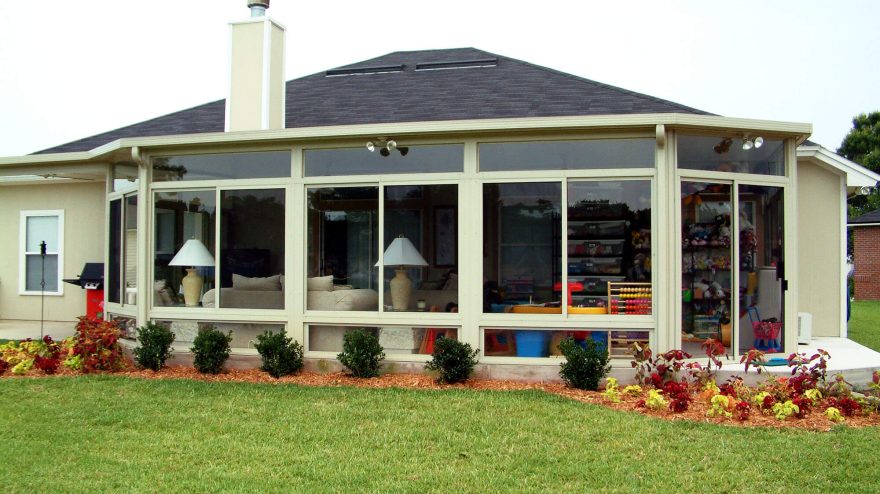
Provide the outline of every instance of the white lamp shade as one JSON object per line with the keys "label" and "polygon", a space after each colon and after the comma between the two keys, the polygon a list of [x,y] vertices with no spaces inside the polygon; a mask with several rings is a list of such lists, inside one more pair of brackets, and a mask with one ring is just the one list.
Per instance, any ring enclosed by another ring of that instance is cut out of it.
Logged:
{"label": "white lamp shade", "polygon": [[188,239],[168,265],[173,266],[214,266],[215,262],[214,258],[205,246],[198,239]]}
{"label": "white lamp shade", "polygon": [[[427,266],[428,264],[409,240],[402,236],[394,239],[384,253],[384,266]],[[376,266],[380,265],[377,262]]]}

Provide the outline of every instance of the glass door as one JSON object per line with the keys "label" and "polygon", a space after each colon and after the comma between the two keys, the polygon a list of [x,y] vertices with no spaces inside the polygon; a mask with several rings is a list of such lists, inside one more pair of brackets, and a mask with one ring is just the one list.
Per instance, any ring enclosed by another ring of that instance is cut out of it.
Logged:
{"label": "glass door", "polygon": [[784,258],[784,188],[777,186],[682,181],[681,186],[681,324],[682,349],[695,356],[704,355],[700,345],[710,338],[721,341],[729,355],[741,355],[754,348],[769,353],[780,353],[784,348],[785,299]]}
{"label": "glass door", "polygon": [[738,353],[742,354],[753,348],[770,353],[782,352],[784,347],[784,291],[786,287],[784,277],[784,191],[782,187],[757,185],[738,185],[739,268],[739,309]]}
{"label": "glass door", "polygon": [[733,205],[731,184],[683,181],[681,185],[681,214],[682,248],[681,327],[682,349],[695,356],[702,355],[701,344],[711,338],[722,342],[727,353],[733,354],[732,308],[734,279],[731,261],[733,257],[732,217]]}

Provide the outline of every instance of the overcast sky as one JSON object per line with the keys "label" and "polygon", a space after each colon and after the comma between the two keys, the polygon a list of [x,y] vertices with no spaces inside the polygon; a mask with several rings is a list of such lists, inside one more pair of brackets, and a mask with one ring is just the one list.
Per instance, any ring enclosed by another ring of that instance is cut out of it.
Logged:
{"label": "overcast sky", "polygon": [[[394,51],[472,46],[727,116],[813,123],[813,139],[833,151],[850,128],[853,115],[880,109],[880,1],[814,0],[738,1],[500,1],[476,0],[351,2],[333,1],[273,0],[268,13],[287,27],[287,80]],[[225,97],[228,62],[228,22],[248,17],[246,0],[119,0],[112,2],[73,0],[40,0],[31,2],[0,0],[0,156],[21,155]]]}

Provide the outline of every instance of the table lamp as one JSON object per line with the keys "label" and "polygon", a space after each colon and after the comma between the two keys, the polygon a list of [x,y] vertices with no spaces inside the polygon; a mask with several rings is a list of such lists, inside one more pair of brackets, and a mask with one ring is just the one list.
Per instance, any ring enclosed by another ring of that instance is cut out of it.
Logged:
{"label": "table lamp", "polygon": [[396,276],[389,281],[393,310],[403,311],[408,309],[410,297],[412,292],[412,283],[407,274],[407,267],[416,266],[427,266],[428,264],[409,240],[402,235],[393,240],[386,250],[383,257],[385,266],[396,266]]}
{"label": "table lamp", "polygon": [[203,286],[203,277],[197,274],[195,268],[201,266],[214,266],[215,262],[214,258],[205,246],[198,240],[194,238],[187,240],[171,261],[168,266],[189,266],[186,270],[188,274],[180,281],[183,287],[185,306],[198,306]]}

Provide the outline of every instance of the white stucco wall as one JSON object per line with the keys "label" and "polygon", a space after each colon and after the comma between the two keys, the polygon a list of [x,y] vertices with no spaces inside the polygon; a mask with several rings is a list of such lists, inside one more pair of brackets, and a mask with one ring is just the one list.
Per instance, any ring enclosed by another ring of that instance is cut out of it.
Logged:
{"label": "white stucco wall", "polygon": [[[103,262],[104,246],[105,200],[105,184],[101,182],[89,182],[42,185],[0,185],[0,319],[40,320],[40,296],[28,295],[19,295],[20,231],[20,211],[25,210],[64,210],[64,252],[62,274],[63,278],[74,278],[80,273],[85,262]],[[45,296],[44,318],[48,321],[74,321],[76,317],[85,313],[85,291],[73,285],[63,284],[63,296]]]}

